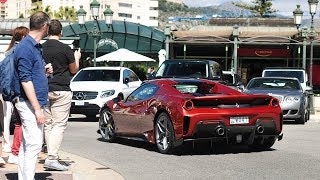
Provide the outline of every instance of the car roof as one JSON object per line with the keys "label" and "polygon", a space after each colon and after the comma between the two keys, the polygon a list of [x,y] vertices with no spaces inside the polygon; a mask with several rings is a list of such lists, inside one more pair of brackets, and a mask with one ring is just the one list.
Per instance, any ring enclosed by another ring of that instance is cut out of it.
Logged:
{"label": "car roof", "polygon": [[200,61],[204,62],[208,62],[217,63],[217,62],[213,60],[203,59],[169,59],[165,61],[164,60],[164,64],[165,62],[167,63],[178,62],[176,61],[181,62],[202,62]]}
{"label": "car roof", "polygon": [[297,78],[293,77],[254,77],[256,78],[252,78],[252,80],[257,79],[279,79],[290,80],[294,80],[299,81]]}
{"label": "car roof", "polygon": [[298,67],[268,67],[263,70],[299,70],[303,71],[305,69]]}
{"label": "car roof", "polygon": [[127,69],[129,68],[121,67],[87,67],[82,69],[83,70],[116,70]]}

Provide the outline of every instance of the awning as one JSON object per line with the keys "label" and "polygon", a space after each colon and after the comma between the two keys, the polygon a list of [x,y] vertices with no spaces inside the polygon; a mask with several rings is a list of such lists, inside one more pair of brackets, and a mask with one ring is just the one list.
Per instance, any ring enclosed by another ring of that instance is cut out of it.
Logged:
{"label": "awning", "polygon": [[122,48],[115,51],[104,55],[97,58],[96,57],[96,62],[106,61],[107,62],[112,61],[129,62],[142,62],[149,61],[153,62],[157,61],[153,59],[142,55],[131,51],[127,49]]}

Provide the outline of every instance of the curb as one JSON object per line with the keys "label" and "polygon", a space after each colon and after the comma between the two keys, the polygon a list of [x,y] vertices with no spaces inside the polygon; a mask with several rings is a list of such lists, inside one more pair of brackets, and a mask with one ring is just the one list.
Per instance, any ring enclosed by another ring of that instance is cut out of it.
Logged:
{"label": "curb", "polygon": [[[61,159],[61,163],[64,163],[70,166],[68,171],[48,171],[43,168],[44,161],[46,156],[42,151],[39,155],[38,161],[36,165],[36,170],[35,179],[40,180],[45,180],[49,179],[58,180],[99,180],[103,179],[118,180],[125,180],[120,174],[109,168],[90,160],[67,152],[59,151],[59,155]],[[3,180],[9,179],[12,180],[18,180],[17,165],[13,164],[6,164],[4,167],[0,168],[0,179]],[[3,156],[6,162],[10,153],[3,152]]]}

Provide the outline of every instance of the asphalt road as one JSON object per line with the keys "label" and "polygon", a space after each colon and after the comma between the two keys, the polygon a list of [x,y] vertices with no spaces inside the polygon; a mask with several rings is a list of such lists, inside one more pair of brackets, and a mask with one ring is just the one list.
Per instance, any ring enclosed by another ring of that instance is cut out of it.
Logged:
{"label": "asphalt road", "polygon": [[61,149],[65,151],[85,157],[111,168],[121,174],[124,178],[129,180],[160,179],[181,179],[185,180],[192,179],[235,179],[239,180],[260,179],[286,179],[290,180],[299,179],[320,179],[320,113],[304,125],[297,125],[289,122],[284,124],[284,135],[283,140],[277,141],[271,150],[259,152],[253,151],[245,146],[227,146],[210,149],[209,143],[198,143],[193,149],[191,145],[186,145],[186,150],[182,153],[171,155],[164,155],[157,152],[155,147],[147,143],[131,140],[121,140],[116,143],[108,143],[101,141],[100,136],[97,132],[98,126],[98,122],[86,122],[86,118],[70,118]]}

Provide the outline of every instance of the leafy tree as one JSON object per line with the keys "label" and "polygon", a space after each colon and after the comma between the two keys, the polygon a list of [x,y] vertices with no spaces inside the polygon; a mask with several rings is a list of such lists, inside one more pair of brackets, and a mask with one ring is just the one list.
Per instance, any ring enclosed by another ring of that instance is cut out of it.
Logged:
{"label": "leafy tree", "polygon": [[253,5],[249,5],[244,3],[238,3],[234,2],[233,4],[239,7],[249,10],[258,15],[262,17],[264,17],[266,16],[274,13],[278,11],[272,8],[272,0],[253,0],[251,1]]}
{"label": "leafy tree", "polygon": [[77,19],[76,9],[73,7],[64,7],[60,6],[59,9],[59,11],[55,11],[53,14],[55,18],[59,19],[64,20],[76,21]]}
{"label": "leafy tree", "polygon": [[35,13],[36,12],[42,11],[46,13],[50,18],[54,15],[53,14],[51,10],[51,7],[49,6],[45,6],[47,7],[43,8],[42,3],[41,1],[37,1],[34,3],[35,7],[30,10],[29,9],[29,13],[30,15]]}
{"label": "leafy tree", "polygon": [[33,5],[35,6],[33,8],[29,10],[29,13],[30,15],[35,13],[39,11],[43,11],[42,2],[40,1],[35,2]]}
{"label": "leafy tree", "polygon": [[23,19],[24,17],[23,13],[20,13],[19,18],[19,19]]}

